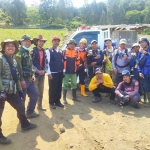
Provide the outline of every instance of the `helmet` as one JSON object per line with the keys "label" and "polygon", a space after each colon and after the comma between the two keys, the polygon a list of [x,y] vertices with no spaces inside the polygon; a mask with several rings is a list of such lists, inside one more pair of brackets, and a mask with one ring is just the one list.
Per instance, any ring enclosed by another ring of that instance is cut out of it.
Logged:
{"label": "helmet", "polygon": [[128,70],[124,70],[122,73],[122,76],[126,75],[124,76],[130,76],[130,72]]}
{"label": "helmet", "polygon": [[106,43],[108,41],[112,41],[111,38],[107,38],[103,41]]}
{"label": "helmet", "polygon": [[135,47],[139,47],[139,43],[134,43],[132,46],[132,48]]}
{"label": "helmet", "polygon": [[79,43],[87,44],[87,40],[84,38],[82,38]]}
{"label": "helmet", "polygon": [[59,40],[60,42],[60,38],[57,36],[53,36],[52,41],[55,40]]}
{"label": "helmet", "polygon": [[141,37],[139,40],[139,45],[140,43],[140,42],[144,41],[147,42],[148,47],[149,46],[149,42],[148,38],[144,37]]}
{"label": "helmet", "polygon": [[69,44],[73,44],[77,45],[75,40],[74,39],[70,39],[67,44],[68,45]]}

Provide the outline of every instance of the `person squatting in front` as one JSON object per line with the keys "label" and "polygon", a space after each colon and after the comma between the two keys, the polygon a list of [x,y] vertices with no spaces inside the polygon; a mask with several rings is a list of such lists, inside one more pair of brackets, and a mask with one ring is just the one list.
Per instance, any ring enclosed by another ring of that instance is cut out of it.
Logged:
{"label": "person squatting in front", "polygon": [[138,102],[139,104],[140,99],[139,88],[139,82],[134,79],[132,79],[129,71],[128,70],[124,70],[122,73],[123,79],[123,81],[119,83],[118,87],[117,87],[115,92],[116,94],[119,98],[119,106],[123,106],[128,105],[129,102],[134,108],[138,109],[140,108]]}
{"label": "person squatting in front", "polygon": [[92,40],[94,41],[91,41],[91,48],[92,49],[88,50],[87,57],[87,63],[88,71],[90,79],[91,80],[95,75],[95,69],[99,67],[102,67],[103,57],[102,51],[98,48],[98,44],[96,40]]}
{"label": "person squatting in front", "polygon": [[46,50],[46,52],[48,60],[48,68],[47,72],[48,74],[49,90],[49,102],[50,106],[52,109],[56,109],[56,106],[64,108],[63,107],[65,106],[61,103],[60,99],[61,99],[62,86],[63,74],[64,64],[63,60],[62,50],[58,48],[60,42],[60,38],[58,36],[54,36],[52,39],[52,47]]}
{"label": "person squatting in front", "polygon": [[25,115],[25,109],[23,100],[24,98],[23,92],[21,87],[19,77],[19,73],[16,68],[16,64],[17,65],[15,60],[13,57],[14,54],[17,50],[19,45],[18,41],[14,41],[14,40],[9,39],[4,41],[1,44],[2,50],[2,54],[0,57],[0,144],[7,144],[11,143],[11,140],[3,135],[1,127],[2,126],[2,122],[1,120],[5,104],[5,100],[6,101],[17,111],[17,116],[20,122],[22,130],[25,131],[29,130],[30,129],[36,128],[38,126],[35,124],[31,124],[27,119]]}
{"label": "person squatting in front", "polygon": [[145,37],[143,37],[139,39],[139,43],[141,48],[138,56],[139,62],[138,68],[139,74],[140,78],[141,77],[144,89],[148,99],[148,103],[144,105],[146,106],[144,107],[150,107],[150,45],[149,40]]}
{"label": "person squatting in front", "polygon": [[67,44],[67,49],[63,52],[64,58],[64,71],[65,77],[63,79],[63,96],[64,104],[67,104],[66,96],[68,87],[68,83],[71,78],[71,82],[72,96],[72,100],[74,101],[81,102],[81,100],[76,96],[77,82],[77,74],[76,76],[77,67],[79,66],[80,62],[78,57],[78,53],[76,49],[76,45],[77,45],[75,41],[76,40],[71,39]]}
{"label": "person squatting in front", "polygon": [[79,43],[79,47],[77,48],[79,60],[80,60],[80,65],[78,67],[77,72],[77,76],[79,76],[79,80],[81,91],[81,95],[85,97],[89,96],[85,93],[85,84],[86,70],[86,57],[87,53],[85,47],[86,49],[87,41],[87,40],[83,38],[82,38]]}
{"label": "person squatting in front", "polygon": [[89,85],[89,91],[92,91],[95,97],[95,100],[94,98],[93,103],[95,103],[102,100],[102,98],[100,94],[101,92],[104,93],[110,93],[110,103],[115,104],[116,104],[115,99],[115,88],[112,80],[109,74],[103,73],[102,69],[100,68],[96,68],[95,71],[95,75],[92,79]]}
{"label": "person squatting in front", "polygon": [[31,52],[30,53],[32,60],[32,64],[35,75],[36,81],[35,79],[36,86],[38,93],[37,108],[38,110],[47,111],[45,110],[47,109],[42,107],[43,94],[44,88],[44,84],[45,74],[47,70],[47,58],[45,50],[43,48],[44,45],[47,40],[41,35],[39,35],[39,36],[33,39],[33,43],[35,46]]}
{"label": "person squatting in front", "polygon": [[27,108],[26,114],[27,118],[32,118],[40,116],[34,111],[37,101],[38,97],[38,93],[36,88],[35,81],[34,71],[32,69],[32,60],[29,51],[31,45],[33,41],[29,35],[23,35],[20,41],[19,42],[21,45],[20,49],[19,47],[19,51],[15,56],[15,58],[17,62],[17,68],[19,72],[20,76],[21,85],[23,89],[24,97],[25,95],[25,98],[27,93],[29,97],[29,102]]}

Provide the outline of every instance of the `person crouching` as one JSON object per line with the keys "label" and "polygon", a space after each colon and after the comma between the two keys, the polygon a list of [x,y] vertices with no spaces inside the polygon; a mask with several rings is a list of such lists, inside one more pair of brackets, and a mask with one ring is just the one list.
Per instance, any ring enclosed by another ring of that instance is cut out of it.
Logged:
{"label": "person crouching", "polygon": [[129,71],[128,70],[124,70],[122,73],[123,79],[123,81],[119,83],[119,84],[115,91],[116,94],[119,98],[119,102],[120,100],[119,106],[123,106],[128,105],[129,101],[130,103],[134,108],[138,109],[140,108],[138,102],[139,104],[140,98],[140,94],[138,93],[139,91],[139,82],[133,79],[131,79],[131,76]]}
{"label": "person crouching", "polygon": [[103,73],[101,68],[96,68],[95,71],[95,75],[92,79],[89,85],[89,91],[92,91],[95,97],[95,100],[94,98],[93,103],[95,103],[99,101],[101,101],[101,96],[99,92],[106,93],[110,93],[110,101],[112,104],[116,104],[115,99],[115,88],[112,80],[109,74]]}

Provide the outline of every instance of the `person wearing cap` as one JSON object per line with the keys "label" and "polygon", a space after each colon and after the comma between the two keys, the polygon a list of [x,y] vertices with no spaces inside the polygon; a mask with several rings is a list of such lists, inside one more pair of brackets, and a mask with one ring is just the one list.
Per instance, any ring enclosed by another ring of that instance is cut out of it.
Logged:
{"label": "person wearing cap", "polygon": [[95,75],[95,69],[98,67],[102,67],[103,57],[102,51],[98,49],[98,45],[96,40],[92,40],[94,41],[91,41],[91,48],[92,49],[88,50],[87,57],[87,61],[88,71],[90,79],[92,79]]}
{"label": "person wearing cap", "polygon": [[34,70],[36,81],[35,81],[38,93],[37,109],[40,110],[46,111],[46,109],[42,107],[43,92],[44,88],[44,84],[45,74],[47,70],[47,58],[45,50],[43,48],[44,45],[47,40],[45,39],[44,38],[42,35],[37,35],[39,36],[33,39],[33,43],[35,46],[31,52],[30,52],[32,59],[33,70]]}
{"label": "person wearing cap", "polygon": [[15,56],[15,60],[17,61],[17,68],[20,74],[20,78],[21,86],[23,89],[24,97],[26,97],[26,93],[29,97],[29,102],[27,108],[26,114],[27,118],[32,118],[40,116],[34,111],[37,101],[38,97],[38,93],[36,88],[35,81],[34,71],[32,69],[32,60],[29,51],[31,45],[33,41],[30,36],[31,35],[23,35],[20,41],[19,42],[21,45],[18,52]]}
{"label": "person wearing cap", "polygon": [[123,82],[122,73],[125,69],[126,70],[130,71],[130,63],[131,55],[131,51],[127,49],[127,40],[125,39],[121,39],[119,43],[120,45],[118,49],[116,49],[112,58],[112,60],[113,70],[116,76],[116,82],[117,86],[122,80]]}
{"label": "person wearing cap", "polygon": [[96,68],[95,71],[95,75],[92,79],[89,85],[89,91],[92,91],[95,97],[95,100],[94,98],[93,103],[95,103],[101,101],[101,99],[102,99],[100,94],[101,92],[104,93],[110,93],[110,103],[115,104],[116,104],[115,99],[115,88],[112,80],[109,74],[103,73],[102,68]]}
{"label": "person wearing cap", "polygon": [[61,98],[62,87],[63,73],[64,66],[63,61],[63,57],[61,49],[58,48],[60,42],[60,38],[58,36],[54,36],[52,39],[52,47],[46,50],[46,52],[48,60],[48,70],[47,70],[49,82],[49,102],[50,106],[52,109],[56,109],[56,106],[61,107],[63,108],[64,106],[61,102],[60,100]]}
{"label": "person wearing cap", "polygon": [[63,52],[64,60],[64,69],[63,71],[65,76],[63,80],[63,96],[64,104],[67,104],[66,96],[68,88],[68,83],[71,78],[71,82],[72,96],[72,100],[75,101],[80,102],[81,100],[76,96],[77,82],[77,74],[76,76],[77,69],[80,63],[78,55],[78,51],[76,49],[76,45],[77,45],[75,41],[75,40],[72,39],[68,41],[67,45],[67,49]]}
{"label": "person wearing cap", "polygon": [[119,102],[120,100],[119,106],[124,106],[128,104],[129,102],[134,108],[138,109],[140,108],[138,102],[139,104],[140,99],[139,88],[139,82],[134,79],[132,79],[129,71],[128,70],[124,70],[122,73],[123,79],[123,81],[119,83],[119,84],[115,91],[116,94],[119,98]]}
{"label": "person wearing cap", "polygon": [[85,47],[86,49],[87,41],[85,38],[82,38],[79,43],[79,47],[77,48],[79,60],[80,60],[80,65],[78,67],[77,71],[77,75],[79,75],[79,81],[80,85],[81,93],[82,96],[86,97],[88,96],[85,92],[85,81],[86,73],[85,71],[86,67],[85,69],[86,65],[86,57],[87,53]]}
{"label": "person wearing cap", "polygon": [[103,51],[104,58],[103,62],[104,66],[104,72],[110,75],[113,81],[114,84],[115,82],[115,75],[113,71],[112,63],[112,59],[114,52],[116,48],[117,47],[113,47],[112,45],[112,41],[111,38],[108,38],[104,40],[105,46],[106,44],[106,47]]}
{"label": "person wearing cap", "polygon": [[150,45],[149,40],[145,37],[141,37],[139,40],[140,48],[141,46],[140,51],[138,55],[138,61],[139,59],[138,67],[139,75],[142,80],[142,83],[148,99],[148,103],[144,105],[146,106],[144,107],[150,107]]}
{"label": "person wearing cap", "polygon": [[6,40],[1,43],[2,51],[3,54],[0,57],[0,144],[7,144],[11,143],[11,140],[3,135],[1,125],[2,127],[2,122],[1,120],[5,104],[5,100],[6,101],[17,111],[17,116],[20,122],[22,130],[25,131],[38,127],[34,124],[31,124],[27,119],[25,115],[25,108],[23,100],[24,98],[23,92],[21,87],[19,77],[20,77],[18,72],[16,68],[16,62],[13,56],[18,49],[19,44],[18,41],[17,41],[9,39],[7,40]]}

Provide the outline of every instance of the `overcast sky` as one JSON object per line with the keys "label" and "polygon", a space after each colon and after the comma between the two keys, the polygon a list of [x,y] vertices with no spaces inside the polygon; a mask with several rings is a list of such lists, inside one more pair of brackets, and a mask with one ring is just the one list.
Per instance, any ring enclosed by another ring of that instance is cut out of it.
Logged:
{"label": "overcast sky", "polygon": [[[79,7],[83,6],[83,4],[84,0],[72,0],[73,4],[75,7]],[[26,4],[29,6],[30,6],[35,3],[37,3],[35,4],[39,3],[40,0],[25,0]],[[104,1],[106,0],[96,0],[97,2]],[[90,4],[92,0],[88,0],[89,2]]]}

